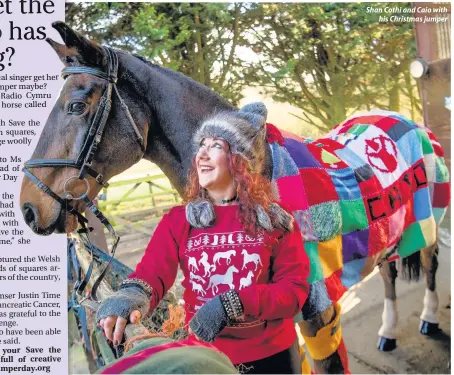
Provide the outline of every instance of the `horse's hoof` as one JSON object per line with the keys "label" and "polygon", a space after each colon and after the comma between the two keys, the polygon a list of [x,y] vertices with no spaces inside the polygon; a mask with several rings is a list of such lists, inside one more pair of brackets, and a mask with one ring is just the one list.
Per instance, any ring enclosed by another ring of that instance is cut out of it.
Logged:
{"label": "horse's hoof", "polygon": [[437,323],[432,323],[422,320],[421,319],[419,330],[421,334],[426,335],[431,335],[436,333],[440,331],[439,324]]}
{"label": "horse's hoof", "polygon": [[381,351],[387,352],[396,349],[397,345],[396,344],[396,339],[391,339],[379,336],[378,347],[378,349]]}

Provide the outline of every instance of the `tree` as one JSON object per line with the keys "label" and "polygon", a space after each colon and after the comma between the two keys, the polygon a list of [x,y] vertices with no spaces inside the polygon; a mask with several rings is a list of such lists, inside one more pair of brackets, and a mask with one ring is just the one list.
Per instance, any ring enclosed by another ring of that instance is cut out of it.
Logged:
{"label": "tree", "polygon": [[242,40],[242,30],[249,27],[242,16],[242,6],[239,2],[234,4],[220,3],[97,3],[92,4],[82,3],[68,3],[66,20],[69,24],[83,34],[98,41],[133,53],[137,53],[157,64],[176,70],[211,88],[236,105],[241,98],[242,81],[237,78],[241,76],[242,60],[237,58],[237,47]]}
{"label": "tree", "polygon": [[[415,80],[408,74],[408,64],[416,56],[413,26],[411,22],[384,21],[379,18],[385,14],[389,18],[393,15],[384,9],[410,7],[410,3],[243,3],[68,3],[67,8],[67,22],[85,35],[106,44],[141,55],[155,63],[177,70],[211,88],[234,104],[238,104],[244,87],[257,85],[277,101],[289,103],[303,111],[301,120],[326,132],[355,111],[379,108],[400,111],[402,97],[408,97],[413,115],[420,111]],[[396,15],[403,16],[397,10]]]}
{"label": "tree", "polygon": [[[254,16],[256,21],[251,29],[249,41],[260,58],[260,63],[250,67],[248,71],[249,80],[265,88],[266,92],[272,94],[275,100],[290,103],[302,109],[306,121],[325,130],[344,120],[350,113],[360,109],[379,107],[394,110],[399,110],[399,94],[403,91],[404,73],[408,68],[408,63],[414,56],[414,37],[411,23],[379,22],[380,13],[370,12],[367,8],[382,9],[390,5],[382,3],[326,3],[322,4],[304,3],[288,3],[274,4],[258,3],[252,5]],[[395,4],[403,8],[408,4]],[[410,89],[407,81],[406,90]]]}

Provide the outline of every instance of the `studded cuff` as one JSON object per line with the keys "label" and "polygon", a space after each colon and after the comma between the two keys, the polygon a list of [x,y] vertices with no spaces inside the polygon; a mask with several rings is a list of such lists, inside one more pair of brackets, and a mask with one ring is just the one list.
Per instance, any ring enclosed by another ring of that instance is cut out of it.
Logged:
{"label": "studded cuff", "polygon": [[119,289],[123,289],[131,287],[137,287],[141,289],[148,297],[149,298],[151,298],[153,289],[150,285],[143,280],[138,278],[130,278],[132,279],[127,278],[120,284]]}
{"label": "studded cuff", "polygon": [[220,295],[221,302],[223,306],[230,321],[234,321],[243,315],[244,310],[237,291],[233,290],[229,290],[229,291],[224,293]]}

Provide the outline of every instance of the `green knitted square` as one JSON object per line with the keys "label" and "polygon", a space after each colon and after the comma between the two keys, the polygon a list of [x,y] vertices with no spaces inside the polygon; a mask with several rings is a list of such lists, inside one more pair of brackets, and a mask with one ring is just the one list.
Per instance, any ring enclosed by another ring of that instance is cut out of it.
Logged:
{"label": "green knitted square", "polygon": [[398,253],[400,257],[405,257],[410,255],[416,251],[425,248],[426,246],[425,240],[419,223],[417,222],[412,224],[404,231],[399,248]]}
{"label": "green knitted square", "polygon": [[436,181],[437,183],[448,182],[449,180],[449,172],[447,167],[443,158],[437,156],[436,155],[435,160]]}
{"label": "green knitted square", "polygon": [[340,205],[338,201],[329,201],[309,207],[309,210],[312,217],[312,221],[314,233],[320,241],[326,241],[333,238],[340,233],[341,229],[341,216]]}
{"label": "green knitted square", "polygon": [[308,284],[312,284],[324,278],[323,271],[320,263],[318,251],[316,242],[304,242],[304,248],[309,258],[310,264],[310,273],[308,279]]}
{"label": "green knitted square", "polygon": [[422,147],[423,151],[423,154],[430,154],[434,152],[433,148],[431,144],[430,139],[427,134],[423,129],[417,129],[417,133],[421,142]]}
{"label": "green knitted square", "polygon": [[350,128],[347,132],[358,136],[368,129],[368,125],[356,124]]}
{"label": "green knitted square", "polygon": [[366,211],[364,205],[363,199],[356,199],[358,200],[344,201],[340,201],[341,212],[342,216],[342,233],[346,234],[356,230],[360,230],[368,228],[369,225]]}
{"label": "green knitted square", "polygon": [[441,220],[444,216],[446,212],[446,208],[440,208],[434,207],[432,208],[433,212],[434,219],[437,224],[437,225],[441,223]]}

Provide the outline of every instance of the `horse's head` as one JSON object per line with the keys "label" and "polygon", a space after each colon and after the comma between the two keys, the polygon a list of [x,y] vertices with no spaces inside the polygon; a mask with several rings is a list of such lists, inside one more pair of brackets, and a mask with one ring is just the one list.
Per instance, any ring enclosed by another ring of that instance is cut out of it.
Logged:
{"label": "horse's head", "polygon": [[[74,230],[77,225],[76,217],[68,214],[62,209],[63,204],[36,187],[38,180],[46,184],[57,196],[68,199],[77,212],[83,212],[85,205],[82,200],[73,200],[88,190],[87,197],[91,200],[95,198],[105,181],[127,169],[142,158],[147,139],[149,110],[139,98],[142,94],[133,81],[125,79],[131,76],[129,71],[123,66],[118,64],[117,55],[97,45],[78,34],[62,22],[57,22],[52,25],[62,37],[64,44],[60,44],[50,39],[46,39],[65,65],[64,74],[66,81],[45,125],[32,158],[33,162],[25,166],[37,179],[33,182],[33,176],[27,175],[22,184],[20,202],[25,221],[37,234],[50,234],[55,231],[66,232]],[[99,110],[101,102],[112,99],[111,110]],[[118,82],[115,88],[115,80],[115,60],[118,68]],[[120,94],[130,112],[120,105]],[[99,128],[103,128],[102,137],[99,137]],[[98,130],[94,134],[90,134],[89,130]],[[102,120],[101,116],[106,116],[106,122]],[[94,124],[99,124],[98,128],[94,129]],[[120,58],[127,58],[123,53]]]}

